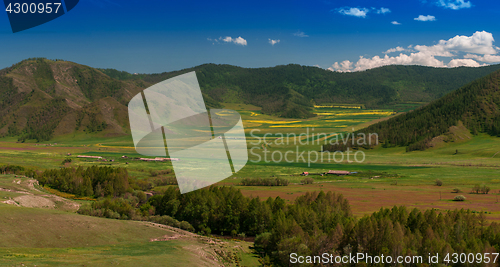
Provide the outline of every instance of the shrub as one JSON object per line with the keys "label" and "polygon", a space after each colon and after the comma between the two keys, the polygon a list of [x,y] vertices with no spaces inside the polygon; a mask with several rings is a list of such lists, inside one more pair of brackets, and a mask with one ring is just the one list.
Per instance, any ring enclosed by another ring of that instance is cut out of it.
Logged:
{"label": "shrub", "polygon": [[180,228],[187,231],[192,232],[196,231],[195,230],[193,226],[186,221],[181,221],[180,224]]}
{"label": "shrub", "polygon": [[477,184],[472,188],[472,193],[474,193],[478,194],[480,190],[480,186],[481,185]]}
{"label": "shrub", "polygon": [[484,185],[481,187],[481,193],[486,194],[488,194],[490,190],[490,188],[488,186]]}
{"label": "shrub", "polygon": [[459,196],[455,196],[453,200],[454,201],[465,201],[466,199],[466,197],[462,195],[457,195]]}
{"label": "shrub", "polygon": [[241,181],[243,186],[288,186],[289,182],[287,179],[281,178],[246,178]]}
{"label": "shrub", "polygon": [[443,184],[443,182],[441,180],[437,179],[435,181],[435,185],[438,186],[442,186]]}
{"label": "shrub", "polygon": [[480,186],[480,185],[477,184],[472,188],[472,192],[470,193],[483,194],[487,194],[490,192],[491,188],[485,185],[484,184]]}
{"label": "shrub", "polygon": [[302,180],[301,181],[302,184],[313,184],[314,180],[314,179],[309,177],[307,178],[306,178]]}
{"label": "shrub", "polygon": [[452,193],[462,193],[462,191],[458,188],[454,188],[452,191]]}

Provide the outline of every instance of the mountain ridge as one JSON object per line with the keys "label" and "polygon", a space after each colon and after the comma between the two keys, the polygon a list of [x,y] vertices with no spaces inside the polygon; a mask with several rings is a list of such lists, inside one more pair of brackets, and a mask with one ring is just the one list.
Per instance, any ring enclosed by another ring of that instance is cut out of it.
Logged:
{"label": "mountain ridge", "polygon": [[430,147],[433,139],[444,134],[450,133],[451,127],[464,125],[474,136],[481,132],[500,137],[500,69],[488,75],[478,79],[448,94],[443,97],[415,110],[378,123],[357,131],[357,133],[377,133],[384,147],[399,146],[407,146],[407,151],[420,150],[424,150]]}
{"label": "mountain ridge", "polygon": [[158,82],[191,71],[196,72],[206,105],[210,108],[221,108],[223,103],[247,103],[262,107],[262,113],[291,118],[308,118],[315,115],[310,111],[315,104],[328,103],[349,103],[364,104],[368,107],[379,107],[400,101],[419,100],[431,101],[445,92],[452,91],[455,84],[461,84],[492,70],[500,69],[500,65],[477,68],[440,69],[417,66],[388,66],[357,73],[336,73],[315,67],[292,65],[253,69],[249,69],[227,65],[206,64],[182,70],[157,74],[132,74],[111,69],[98,69],[68,61],[39,58],[31,58],[20,62],[0,71],[0,136],[18,136],[20,141],[35,139],[39,142],[49,140],[55,136],[74,133],[99,133],[105,136],[114,136],[128,134],[129,129],[126,105],[132,97],[146,88]]}

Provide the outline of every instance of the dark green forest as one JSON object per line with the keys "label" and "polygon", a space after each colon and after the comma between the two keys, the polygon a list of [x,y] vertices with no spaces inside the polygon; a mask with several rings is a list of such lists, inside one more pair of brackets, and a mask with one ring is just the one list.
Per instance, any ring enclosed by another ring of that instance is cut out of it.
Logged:
{"label": "dark green forest", "polygon": [[77,168],[66,168],[46,170],[40,173],[36,174],[34,178],[37,179],[42,186],[46,185],[64,192],[74,194],[79,196],[102,197],[113,196],[111,197],[121,196],[131,190],[129,183],[129,178],[127,170],[123,168],[102,167],[94,166],[86,168],[80,166]]}
{"label": "dark green forest", "polygon": [[456,125],[460,121],[474,134],[482,133],[487,133],[493,136],[500,136],[500,91],[499,87],[500,79],[500,71],[497,71],[466,85],[458,90],[448,94],[441,98],[427,105],[416,110],[373,125],[361,130],[356,133],[377,133],[384,147],[397,146],[407,146],[407,151],[418,150],[423,150],[427,148],[429,141],[433,138],[449,131],[449,127]]}
{"label": "dark green forest", "polygon": [[184,70],[157,74],[142,74],[134,75],[111,69],[99,69],[103,72],[113,78],[127,80],[142,80],[152,84],[157,83],[169,78],[195,70],[203,92],[218,102],[240,102],[247,103],[262,107],[264,113],[273,114],[278,114],[284,117],[306,118],[312,116],[310,110],[311,104],[332,103],[347,103],[364,104],[369,108],[380,107],[400,102],[429,102],[442,96],[476,79],[499,69],[500,65],[496,65],[479,68],[437,68],[418,66],[387,66],[360,72],[346,73],[333,72],[319,68],[292,64],[266,68],[244,68],[228,65],[207,64]]}

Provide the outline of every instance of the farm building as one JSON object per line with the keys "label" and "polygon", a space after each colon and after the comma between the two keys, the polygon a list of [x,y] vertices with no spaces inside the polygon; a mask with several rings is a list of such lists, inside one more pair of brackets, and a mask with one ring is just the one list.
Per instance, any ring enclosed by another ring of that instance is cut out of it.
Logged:
{"label": "farm building", "polygon": [[349,175],[352,174],[348,171],[340,171],[334,170],[330,170],[325,174],[331,174],[340,176],[341,175]]}

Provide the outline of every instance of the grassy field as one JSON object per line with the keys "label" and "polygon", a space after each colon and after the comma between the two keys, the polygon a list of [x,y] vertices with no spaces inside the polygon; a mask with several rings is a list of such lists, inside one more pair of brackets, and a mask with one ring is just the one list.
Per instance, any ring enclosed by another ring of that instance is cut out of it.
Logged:
{"label": "grassy field", "polygon": [[[266,197],[279,195],[290,201],[307,191],[314,190],[330,190],[342,193],[350,200],[354,213],[361,215],[395,205],[406,205],[424,208],[460,208],[465,207],[493,212],[489,217],[492,221],[500,219],[500,206],[496,202],[496,195],[500,189],[500,139],[481,134],[473,137],[463,129],[455,130],[456,137],[436,143],[434,148],[423,151],[406,152],[404,147],[390,148],[377,148],[363,151],[365,161],[355,162],[352,154],[350,160],[330,157],[325,153],[321,153],[321,146],[342,135],[349,134],[352,130],[379,120],[387,119],[395,114],[392,110],[367,110],[359,105],[330,105],[316,106],[314,111],[319,116],[306,120],[285,119],[261,114],[259,107],[241,104],[227,104],[225,108],[238,110],[242,116],[246,129],[249,152],[249,162],[241,171],[218,184],[238,187],[247,195]],[[87,135],[61,137],[46,144],[24,143],[17,143],[15,138],[3,138],[0,142],[0,163],[8,163],[37,168],[59,168],[64,158],[70,158],[74,161],[68,166],[77,166],[106,165],[127,168],[132,176],[143,178],[150,177],[150,171],[172,169],[170,162],[142,162],[130,158],[142,156],[135,152],[131,137],[98,138]],[[286,187],[248,187],[240,185],[242,178],[259,177],[286,177],[292,184]],[[489,195],[478,195],[468,194],[475,184],[485,184],[492,189]],[[322,176],[313,174],[326,172],[330,170],[346,170],[359,173],[349,176]],[[456,194],[450,193],[455,188],[461,189],[468,198],[464,203],[449,202]],[[305,171],[309,172],[315,181],[313,185],[301,185],[301,180],[305,177],[298,175]],[[98,155],[114,162],[101,161],[76,158],[76,155]],[[436,178],[444,182],[442,187],[434,186]],[[288,153],[289,162],[279,156]],[[167,187],[163,186],[153,189],[159,192]],[[311,160],[308,164],[308,152]]]}
{"label": "grassy field", "polygon": [[83,266],[107,266],[111,265],[130,266],[164,266],[168,262],[168,266],[212,266],[218,264],[235,267],[236,262],[245,266],[257,266],[258,262],[250,247],[251,243],[240,241],[221,240],[201,236],[171,227],[144,222],[108,219],[81,215],[74,213],[81,203],[51,195],[28,178],[14,175],[0,175],[0,245],[0,266]]}

